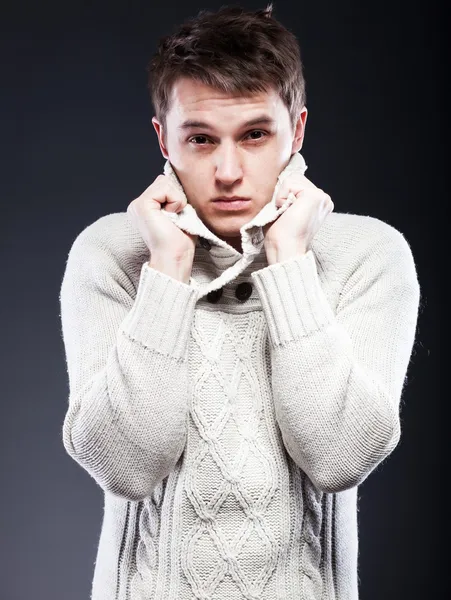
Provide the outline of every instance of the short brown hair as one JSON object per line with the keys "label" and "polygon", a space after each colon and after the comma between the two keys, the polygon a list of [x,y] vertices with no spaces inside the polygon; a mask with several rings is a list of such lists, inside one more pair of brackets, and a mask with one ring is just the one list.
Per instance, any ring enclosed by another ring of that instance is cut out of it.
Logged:
{"label": "short brown hair", "polygon": [[268,91],[270,87],[275,88],[288,110],[293,130],[306,100],[305,84],[299,46],[295,36],[272,16],[273,6],[271,2],[265,9],[250,11],[238,6],[223,6],[216,12],[202,10],[197,15],[179,26],[175,32],[159,40],[157,51],[150,61],[147,69],[149,76],[148,86],[156,117],[165,127],[173,83],[181,77],[188,77],[225,92],[242,94]]}

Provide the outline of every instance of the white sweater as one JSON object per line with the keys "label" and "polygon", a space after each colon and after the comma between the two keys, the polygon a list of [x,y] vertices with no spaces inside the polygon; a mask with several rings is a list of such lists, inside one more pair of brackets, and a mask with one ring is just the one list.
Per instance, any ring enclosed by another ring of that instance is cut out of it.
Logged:
{"label": "white sweater", "polygon": [[[190,283],[184,284],[148,266],[149,252],[126,212],[105,215],[79,233],[70,250],[60,293],[62,329],[69,381],[69,405],[63,427],[63,442],[68,453],[93,477],[104,493],[104,515],[92,587],[92,600],[358,600],[357,486],[395,449],[400,436],[399,406],[415,337],[420,290],[410,245],[399,231],[374,217],[330,212],[305,255],[267,266],[261,227],[285,211],[294,199],[292,194],[277,211],[274,202],[281,178],[293,169],[306,170],[303,156],[295,153],[278,180],[273,198],[251,222],[241,228],[243,255],[218,238],[203,224],[190,204],[179,214],[165,213],[182,229],[199,235]],[[163,171],[182,188],[168,161]]]}

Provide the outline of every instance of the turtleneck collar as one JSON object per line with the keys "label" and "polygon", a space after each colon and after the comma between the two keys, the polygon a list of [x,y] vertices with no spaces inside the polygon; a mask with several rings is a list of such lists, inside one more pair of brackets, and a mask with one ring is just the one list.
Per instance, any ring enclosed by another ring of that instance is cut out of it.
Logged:
{"label": "turtleneck collar", "polygon": [[[288,174],[294,171],[304,174],[307,168],[305,161],[300,153],[294,153],[288,163],[278,176],[272,199],[256,214],[252,220],[242,226],[240,230],[243,253],[239,252],[226,242],[214,234],[199,217],[193,206],[189,203],[178,213],[163,212],[169,218],[181,229],[193,235],[197,235],[201,238],[208,241],[212,249],[210,253],[211,260],[220,275],[206,284],[200,284],[193,275],[190,280],[190,285],[198,288],[200,297],[225,285],[244,271],[261,252],[264,244],[263,226],[272,222],[290,206],[295,198],[293,194],[289,194],[282,206],[277,209],[275,205],[275,201],[281,183]],[[181,192],[185,195],[184,190],[170,162],[167,160],[164,166],[164,174],[170,178]]]}

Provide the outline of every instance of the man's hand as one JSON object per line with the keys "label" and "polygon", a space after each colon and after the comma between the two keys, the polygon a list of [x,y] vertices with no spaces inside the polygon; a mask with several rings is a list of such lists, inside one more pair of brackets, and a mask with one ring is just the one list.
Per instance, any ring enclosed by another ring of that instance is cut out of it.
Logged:
{"label": "man's hand", "polygon": [[160,174],[149,187],[137,198],[128,205],[127,212],[131,220],[138,229],[151,254],[160,256],[165,254],[177,260],[187,256],[194,256],[196,242],[198,236],[184,232],[163,215],[162,211],[179,213],[187,204],[187,198],[176,187],[169,177]]}
{"label": "man's hand", "polygon": [[187,284],[191,275],[196,243],[198,236],[189,234],[179,228],[164,215],[162,211],[179,213],[187,204],[187,198],[176,187],[169,177],[164,175],[159,175],[149,187],[137,198],[128,205],[127,212],[131,220],[137,228],[150,253],[149,266]]}
{"label": "man's hand", "polygon": [[279,208],[287,198],[290,192],[296,197],[292,205],[272,223],[264,226],[263,230],[265,237],[264,244],[269,264],[282,261],[297,255],[305,254],[308,250],[311,242],[328,214],[333,211],[334,205],[330,196],[317,187],[303,175],[296,173],[290,173],[281,183],[276,200],[276,207]]}

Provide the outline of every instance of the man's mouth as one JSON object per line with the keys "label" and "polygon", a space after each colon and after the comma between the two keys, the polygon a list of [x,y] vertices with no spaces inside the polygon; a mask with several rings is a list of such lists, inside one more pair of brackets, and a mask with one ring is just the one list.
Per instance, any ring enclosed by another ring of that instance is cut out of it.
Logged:
{"label": "man's mouth", "polygon": [[252,201],[248,198],[238,197],[224,197],[222,198],[218,198],[213,201],[216,207],[222,210],[238,210],[249,207]]}

